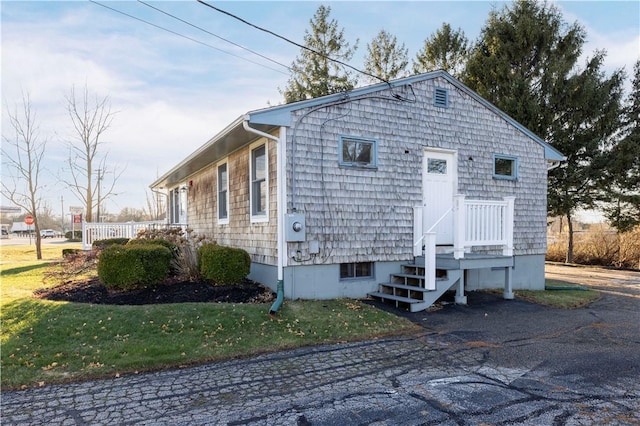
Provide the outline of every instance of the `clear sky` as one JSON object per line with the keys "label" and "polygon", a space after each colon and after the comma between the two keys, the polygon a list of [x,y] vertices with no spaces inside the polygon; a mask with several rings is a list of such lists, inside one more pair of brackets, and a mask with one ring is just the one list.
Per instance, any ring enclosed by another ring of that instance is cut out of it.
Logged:
{"label": "clear sky", "polygon": [[[105,5],[198,41],[198,43],[87,1],[0,2],[2,20],[1,43],[2,135],[10,137],[6,109],[21,104],[22,92],[29,93],[40,127],[40,137],[48,139],[44,199],[57,215],[61,213],[60,196],[64,197],[65,208],[82,205],[60,181],[69,152],[68,143],[74,136],[64,100],[73,85],[80,90],[86,85],[92,94],[110,99],[112,111],[117,111],[112,126],[103,138],[103,150],[108,152],[108,163],[125,169],[114,191],[119,194],[105,204],[109,212],[116,213],[125,207],[142,208],[145,204],[148,185],[183,159],[238,117],[246,112],[283,102],[279,90],[287,85],[288,67],[299,53],[298,48],[246,25],[194,1],[156,1],[147,3],[187,22],[181,22],[141,2],[96,0]],[[368,43],[382,28],[396,36],[409,50],[410,58],[414,58],[426,39],[445,22],[462,29],[471,41],[477,38],[492,8],[500,8],[509,3],[480,1],[346,2],[286,1],[210,2],[214,5],[300,43],[319,4],[331,6],[331,15],[344,30],[344,36],[352,45],[359,41],[352,65],[361,68]],[[554,1],[567,23],[577,21],[586,29],[587,39],[581,63],[597,49],[605,49],[608,53],[605,65],[608,73],[623,66],[630,75],[635,61],[640,58],[640,1]],[[258,56],[225,41],[221,37],[264,56]],[[8,170],[3,164],[3,180]]]}

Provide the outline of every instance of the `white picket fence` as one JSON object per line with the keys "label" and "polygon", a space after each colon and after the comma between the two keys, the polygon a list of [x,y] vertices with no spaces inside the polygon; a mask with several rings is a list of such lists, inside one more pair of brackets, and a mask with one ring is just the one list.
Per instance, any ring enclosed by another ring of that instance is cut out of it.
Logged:
{"label": "white picket fence", "polygon": [[141,230],[165,228],[167,226],[165,221],[150,221],[146,222],[137,222],[115,223],[110,222],[96,223],[82,222],[82,240],[83,250],[91,250],[94,241],[113,238],[135,238]]}

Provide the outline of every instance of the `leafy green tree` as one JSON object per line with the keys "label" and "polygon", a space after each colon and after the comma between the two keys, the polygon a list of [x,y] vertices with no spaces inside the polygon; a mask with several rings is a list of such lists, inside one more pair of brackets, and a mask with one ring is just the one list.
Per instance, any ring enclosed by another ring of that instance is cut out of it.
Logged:
{"label": "leafy green tree", "polygon": [[353,76],[353,71],[348,71],[345,66],[345,62],[349,61],[357,48],[357,43],[352,49],[344,37],[344,30],[339,28],[336,20],[329,17],[331,8],[320,5],[310,22],[311,28],[305,31],[304,41],[305,45],[292,65],[292,74],[285,89],[281,91],[287,103],[308,99],[353,89],[357,83],[357,78]]}
{"label": "leafy green tree", "polygon": [[443,23],[442,27],[425,40],[423,48],[417,54],[413,64],[413,70],[416,74],[440,69],[444,70],[457,77],[458,77],[463,69],[469,53],[469,44],[464,32],[460,29],[453,31],[448,23]]}
{"label": "leafy green tree", "polygon": [[607,78],[602,70],[604,52],[596,52],[581,70],[577,64],[585,39],[585,30],[576,23],[567,25],[555,6],[530,0],[519,0],[499,11],[492,11],[477,44],[473,49],[464,72],[464,82],[519,122],[550,143],[568,158],[549,173],[548,210],[552,216],[566,216],[569,229],[569,244],[567,250],[567,261],[571,263],[573,256],[573,218],[577,209],[594,207],[602,195],[602,179],[606,176],[608,153],[614,143],[619,123],[624,73],[618,70]]}
{"label": "leafy green tree", "polygon": [[[408,75],[406,70],[408,63],[408,50],[404,44],[399,45],[396,37],[384,30],[381,30],[376,36],[367,46],[367,54],[365,58],[365,71],[379,79],[387,81]],[[379,81],[371,76],[370,80],[377,82]]]}
{"label": "leafy green tree", "polygon": [[604,192],[606,204],[603,206],[603,210],[610,224],[620,232],[628,232],[640,223],[640,61],[636,61],[634,68],[634,73],[632,83],[632,90],[628,97],[624,110],[622,127],[619,136],[619,141],[611,150],[608,164],[607,175],[604,181]]}

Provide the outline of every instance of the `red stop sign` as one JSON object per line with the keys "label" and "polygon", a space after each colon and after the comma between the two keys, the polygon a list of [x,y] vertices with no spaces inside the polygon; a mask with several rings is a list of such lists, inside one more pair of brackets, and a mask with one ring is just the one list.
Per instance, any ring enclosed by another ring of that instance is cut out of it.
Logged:
{"label": "red stop sign", "polygon": [[25,224],[30,225],[32,225],[34,223],[34,219],[32,215],[26,215],[24,219]]}

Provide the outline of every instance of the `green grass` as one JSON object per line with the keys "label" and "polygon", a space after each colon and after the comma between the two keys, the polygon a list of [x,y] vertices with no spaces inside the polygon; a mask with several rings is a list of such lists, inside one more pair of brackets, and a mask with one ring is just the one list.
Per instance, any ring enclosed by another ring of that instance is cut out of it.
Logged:
{"label": "green grass", "polygon": [[37,260],[34,246],[3,246],[0,248],[1,252],[0,269],[0,303],[3,305],[19,298],[26,298],[31,297],[33,291],[44,286],[43,281],[43,274],[48,268],[51,263],[62,259],[62,250],[66,248],[80,248],[82,244],[74,243],[69,243],[65,244],[57,244],[53,245],[47,244],[42,244],[42,260]]}
{"label": "green grass", "polygon": [[[551,280],[546,280],[546,290],[532,291],[534,290],[514,290],[515,296],[535,303],[565,309],[573,309],[586,306],[600,298],[600,292],[589,289],[584,290],[584,288],[575,284]],[[563,288],[576,286],[576,290],[553,290],[554,287],[561,287]]]}
{"label": "green grass", "polygon": [[130,306],[93,305],[47,301],[30,298],[33,290],[44,286],[42,279],[46,263],[5,263],[3,246],[3,263],[0,273],[2,284],[1,316],[2,321],[1,346],[2,389],[17,388],[175,367],[311,345],[367,339],[417,330],[417,326],[406,320],[353,300],[309,301],[286,301],[274,318],[268,315],[270,304],[207,304],[203,303]]}

